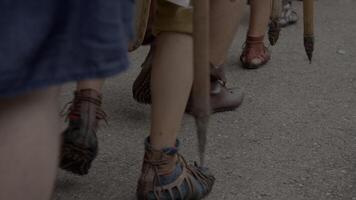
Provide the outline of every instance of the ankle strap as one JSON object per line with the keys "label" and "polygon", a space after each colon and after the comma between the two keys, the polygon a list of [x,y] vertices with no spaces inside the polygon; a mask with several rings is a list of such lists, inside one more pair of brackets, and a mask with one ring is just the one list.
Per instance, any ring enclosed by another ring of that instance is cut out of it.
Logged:
{"label": "ankle strap", "polygon": [[[102,110],[101,106],[102,102],[102,96],[98,91],[91,89],[85,89],[83,90],[79,90],[74,92],[74,100],[66,104],[62,111],[63,115],[67,115],[67,119],[76,119],[80,117],[83,114],[81,110],[81,106],[85,103],[87,103],[86,105],[90,104],[91,107],[95,107],[95,111],[96,119],[99,120],[104,120],[107,124],[107,117],[106,113]],[[68,107],[69,105],[69,108],[67,112],[63,112]]]}
{"label": "ankle strap", "polygon": [[223,66],[216,65],[210,64],[210,78],[212,82],[218,81],[222,83],[224,85],[225,85],[227,81],[223,67]]}
{"label": "ankle strap", "polygon": [[264,35],[262,36],[257,37],[247,36],[246,43],[246,44],[250,45],[257,44],[263,44],[264,40]]}

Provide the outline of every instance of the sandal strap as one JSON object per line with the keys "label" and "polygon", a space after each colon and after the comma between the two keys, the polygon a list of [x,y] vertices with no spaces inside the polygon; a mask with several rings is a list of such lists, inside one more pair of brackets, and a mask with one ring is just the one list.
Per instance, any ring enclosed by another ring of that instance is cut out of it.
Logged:
{"label": "sandal strap", "polygon": [[[142,171],[137,190],[138,197],[141,199],[147,199],[149,194],[153,195],[155,200],[159,200],[163,196],[168,197],[173,200],[178,199],[192,199],[196,197],[202,197],[209,193],[215,180],[213,176],[205,175],[203,171],[196,165],[188,165],[186,161],[174,148],[179,148],[179,142],[177,139],[177,145],[168,152],[164,150],[158,151],[153,149],[149,144],[149,138],[145,141],[146,151]],[[167,184],[163,184],[161,179],[165,176],[169,176],[175,172],[179,173],[172,181]],[[202,188],[201,191],[197,189]]]}
{"label": "sandal strap", "polygon": [[[107,124],[107,114],[103,111],[101,107],[102,103],[102,95],[98,92],[96,90],[90,89],[82,89],[84,90],[75,91],[74,94],[74,100],[70,102],[67,103],[64,107],[62,111],[62,115],[66,116],[67,120],[70,119],[76,119],[80,118],[83,113],[81,108],[83,104],[90,104],[88,105],[95,108],[95,116],[96,120],[104,120]],[[70,107],[67,109],[65,108]]]}
{"label": "sandal strap", "polygon": [[[183,199],[184,198],[189,199],[194,196],[198,195],[197,185],[195,184],[199,184],[204,188],[202,190],[207,189],[206,193],[209,193],[215,181],[215,177],[210,177],[204,174],[202,170],[196,165],[188,165],[185,160],[181,155],[178,155],[178,164],[180,164],[182,168],[181,174],[171,183],[164,185],[153,185],[153,193],[158,200],[164,193],[168,193],[171,199],[175,199],[178,198],[174,196],[174,190],[178,192],[179,196]],[[181,188],[182,188],[183,184],[186,184],[187,188],[184,189],[188,192],[184,194]],[[205,196],[204,194],[200,194],[200,195]]]}
{"label": "sandal strap", "polygon": [[210,94],[212,94],[212,95],[220,93],[221,89],[221,87],[226,87],[226,83],[227,81],[226,76],[224,71],[223,66],[216,65],[210,64],[210,77],[211,87]]}
{"label": "sandal strap", "polygon": [[186,182],[188,186],[188,191],[192,191],[193,193],[194,189],[193,184],[190,178],[188,177],[189,175],[185,166],[182,166],[182,170],[181,174],[177,177],[175,181],[166,185],[155,185],[153,189],[155,195],[157,199],[160,199],[160,197],[164,192],[168,192],[169,195],[171,199],[175,199],[174,196],[173,191],[175,188],[178,192],[179,195],[183,200],[184,196],[180,186]]}
{"label": "sandal strap", "polygon": [[264,40],[264,35],[262,36],[257,37],[247,36],[246,42],[246,46],[250,47],[252,46],[259,45],[263,44]]}

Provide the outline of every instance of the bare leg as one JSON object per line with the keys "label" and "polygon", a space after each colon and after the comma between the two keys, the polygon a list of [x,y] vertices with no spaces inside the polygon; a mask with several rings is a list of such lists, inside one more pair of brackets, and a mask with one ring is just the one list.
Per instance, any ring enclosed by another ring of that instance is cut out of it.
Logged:
{"label": "bare leg", "polygon": [[156,200],[161,199],[201,199],[210,192],[214,183],[215,179],[207,170],[194,165],[187,165],[177,153],[179,150],[179,144],[175,142],[179,131],[183,115],[190,93],[193,79],[192,37],[181,33],[164,32],[158,35],[157,43],[152,70],[152,122],[150,140],[145,145],[145,155],[140,178],[138,182],[137,195],[138,199]]}
{"label": "bare leg", "polygon": [[152,97],[152,122],[150,140],[151,138],[151,145],[156,149],[161,149],[165,147],[170,147],[175,145],[176,137],[179,131],[186,104],[190,94],[193,78],[192,37],[188,35],[184,34],[166,32],[159,35],[156,40],[156,50],[153,62],[151,83]]}
{"label": "bare leg", "polygon": [[[145,156],[142,168],[142,173],[138,182],[137,194],[139,199],[162,199],[180,199],[201,199],[210,192],[214,183],[215,179],[207,170],[195,165],[185,165],[176,153],[179,149],[179,144],[176,144],[176,138],[179,131],[183,115],[190,93],[193,80],[193,52],[192,37],[181,33],[164,32],[157,36],[153,62],[151,80],[152,104],[152,121],[150,139],[145,146]],[[237,25],[230,21],[226,23],[230,25],[225,37],[231,37],[232,38]],[[220,49],[226,50],[230,44],[229,38],[228,38],[221,43]],[[230,17],[232,16],[222,14],[222,10],[217,9],[221,13],[216,15],[216,18],[223,17]],[[216,57],[218,61],[223,60],[224,53],[219,53]],[[225,33],[225,27],[221,27],[223,32]],[[215,41],[221,42],[222,37]],[[189,186],[185,184],[189,182]]]}
{"label": "bare leg", "polygon": [[79,90],[88,89],[93,89],[99,92],[101,91],[105,81],[105,79],[94,79],[92,80],[87,80],[79,81],[77,84],[77,88],[78,92]]}
{"label": "bare leg", "polygon": [[47,90],[33,92],[24,96],[5,99],[0,99],[0,190],[0,199],[17,200],[31,199],[42,200],[49,200],[53,188],[57,167],[57,160],[59,151],[59,130],[57,102],[58,96],[58,88],[45,89]]}
{"label": "bare leg", "polygon": [[211,54],[211,63],[214,65],[220,65],[224,63],[226,59],[228,50],[233,40],[239,24],[241,17],[242,13],[242,9],[245,3],[241,0],[232,1],[228,0],[220,0],[216,1],[211,1],[211,21],[210,38],[211,46],[210,50]]}
{"label": "bare leg", "polygon": [[253,37],[260,37],[264,35],[267,29],[271,13],[271,0],[251,0],[250,3],[251,3],[250,22],[249,27],[248,36]]}
{"label": "bare leg", "polygon": [[[158,149],[169,146],[173,146],[179,129],[186,104],[189,96],[192,83],[193,68],[192,63],[192,40],[191,36],[175,33],[163,33],[157,39],[156,43],[157,47],[154,58],[152,72],[152,77],[151,81],[152,85],[152,118],[151,143]],[[241,18],[243,4],[241,0],[233,2],[226,0],[213,1],[211,7],[211,62],[215,65],[220,65],[225,61],[227,52],[230,46]]]}
{"label": "bare leg", "polygon": [[[239,91],[228,91],[225,84],[226,80],[225,81],[224,71],[221,66],[226,60],[228,50],[235,35],[240,19],[242,7],[244,5],[241,0],[234,1],[226,0],[221,0],[217,1],[212,1],[211,6],[212,10],[211,15],[211,63],[213,67],[211,72],[212,73],[211,107],[213,112],[222,112],[236,109],[241,103],[244,95]],[[153,49],[155,45],[152,45],[151,50],[142,68],[141,72],[135,81],[133,88],[133,96],[139,103],[151,104],[151,91],[150,89],[151,79],[152,57],[154,57]],[[192,110],[192,107],[188,106],[186,110],[189,114]],[[162,56],[159,59],[155,58],[157,60],[166,58]],[[171,63],[169,60],[165,62],[169,62],[171,66]],[[185,57],[183,60],[188,61]],[[175,46],[169,48],[174,48]]]}
{"label": "bare leg", "polygon": [[213,112],[220,112],[233,110],[240,106],[243,100],[243,91],[236,89],[228,89],[226,83],[227,82],[223,66],[227,58],[229,48],[233,40],[239,25],[240,20],[243,13],[242,10],[245,5],[245,1],[239,0],[234,1],[228,0],[220,0],[218,1],[211,1],[211,12],[210,42],[210,52],[211,74],[211,105]]}

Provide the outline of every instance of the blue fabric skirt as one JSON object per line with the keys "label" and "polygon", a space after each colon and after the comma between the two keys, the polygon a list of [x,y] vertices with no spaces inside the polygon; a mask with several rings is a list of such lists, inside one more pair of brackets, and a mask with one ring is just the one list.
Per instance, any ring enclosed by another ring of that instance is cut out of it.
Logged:
{"label": "blue fabric skirt", "polygon": [[118,73],[128,68],[127,47],[128,40],[131,36],[132,13],[134,0],[0,0],[0,96],[9,96],[18,95],[33,90],[72,81],[97,78],[104,78]]}

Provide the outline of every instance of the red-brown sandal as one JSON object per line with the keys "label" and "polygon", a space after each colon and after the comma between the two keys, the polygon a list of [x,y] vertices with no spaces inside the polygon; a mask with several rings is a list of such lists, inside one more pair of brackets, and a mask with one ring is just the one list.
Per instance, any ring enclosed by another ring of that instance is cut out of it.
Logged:
{"label": "red-brown sandal", "polygon": [[243,49],[243,52],[240,58],[240,62],[241,61],[244,68],[251,69],[256,69],[264,65],[269,61],[271,57],[270,53],[268,49],[264,44],[264,36],[258,37],[252,37],[248,36],[245,45]]}

